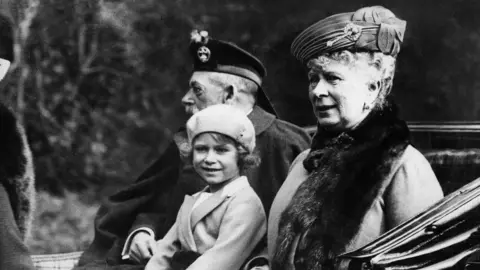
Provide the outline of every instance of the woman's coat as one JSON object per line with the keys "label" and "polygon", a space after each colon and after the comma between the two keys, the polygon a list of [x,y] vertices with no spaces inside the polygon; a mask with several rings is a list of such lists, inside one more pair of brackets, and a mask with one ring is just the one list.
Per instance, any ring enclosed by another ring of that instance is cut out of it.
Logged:
{"label": "woman's coat", "polygon": [[397,119],[394,112],[388,110],[370,116],[354,131],[341,134],[336,137],[327,137],[317,132],[312,145],[313,150],[308,150],[299,155],[292,165],[289,175],[275,198],[269,217],[268,234],[268,247],[273,269],[343,269],[345,262],[336,259],[338,255],[359,248],[372,241],[385,232],[421,212],[442,198],[443,192],[428,162],[421,153],[409,144],[409,132],[405,123]]}

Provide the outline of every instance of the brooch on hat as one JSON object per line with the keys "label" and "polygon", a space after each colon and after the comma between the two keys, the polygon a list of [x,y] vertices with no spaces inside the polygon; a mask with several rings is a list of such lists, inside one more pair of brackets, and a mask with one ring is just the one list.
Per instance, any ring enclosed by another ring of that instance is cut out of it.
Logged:
{"label": "brooch on hat", "polygon": [[331,47],[335,43],[341,39],[343,38],[347,38],[351,40],[351,41],[355,41],[358,40],[362,32],[362,27],[352,23],[350,22],[343,28],[344,34],[334,39],[327,42],[327,47]]}
{"label": "brooch on hat", "polygon": [[193,30],[191,34],[191,41],[197,43],[204,44],[198,48],[197,52],[197,56],[199,60],[203,63],[207,62],[210,59],[211,53],[210,49],[205,45],[207,44],[209,39],[208,32],[203,30],[199,32],[198,30]]}

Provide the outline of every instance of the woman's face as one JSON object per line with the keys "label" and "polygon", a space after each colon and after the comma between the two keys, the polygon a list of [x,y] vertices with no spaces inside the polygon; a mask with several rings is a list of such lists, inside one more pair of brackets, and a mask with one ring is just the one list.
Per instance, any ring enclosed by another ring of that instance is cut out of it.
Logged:
{"label": "woman's face", "polygon": [[315,115],[320,126],[326,129],[334,131],[341,131],[353,129],[357,125],[367,116],[370,110],[365,108],[366,105],[372,108],[379,89],[377,81],[374,76],[378,74],[376,69],[368,64],[366,60],[359,59],[349,63],[345,61],[339,61],[321,56],[321,64],[313,66],[310,70],[308,75],[309,81],[309,98],[312,104]]}

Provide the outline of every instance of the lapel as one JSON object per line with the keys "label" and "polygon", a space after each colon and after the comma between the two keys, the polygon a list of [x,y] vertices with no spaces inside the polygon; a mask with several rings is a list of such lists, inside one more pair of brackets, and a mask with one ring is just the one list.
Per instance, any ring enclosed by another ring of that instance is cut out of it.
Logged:
{"label": "lapel", "polygon": [[192,232],[190,228],[190,214],[192,210],[195,200],[194,196],[186,195],[184,201],[184,203],[182,207],[180,219],[180,226],[179,230],[185,241],[191,248],[192,246],[192,250],[196,250],[196,247]]}
{"label": "lapel", "polygon": [[251,120],[254,126],[255,131],[256,135],[257,136],[262,133],[272,125],[276,118],[277,117],[265,111],[261,108],[258,106],[254,106],[253,110],[249,113],[247,117]]}
{"label": "lapel", "polygon": [[191,214],[190,221],[190,225],[192,229],[196,226],[196,224],[225,201],[229,196],[224,195],[223,196],[221,192],[214,194],[207,199],[196,207]]}
{"label": "lapel", "polygon": [[[249,186],[248,179],[244,176],[240,176],[239,178],[225,186],[220,190],[214,193],[208,198],[197,206],[191,211],[190,218],[190,227],[192,231],[198,223],[210,213],[223,203],[225,200],[244,188]],[[191,205],[190,209],[193,207]],[[206,191],[207,187],[204,191]]]}

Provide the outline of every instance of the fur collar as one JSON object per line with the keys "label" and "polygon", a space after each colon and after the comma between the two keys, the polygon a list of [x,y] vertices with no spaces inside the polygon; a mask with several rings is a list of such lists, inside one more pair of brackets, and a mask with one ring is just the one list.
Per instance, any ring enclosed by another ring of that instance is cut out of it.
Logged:
{"label": "fur collar", "polygon": [[[307,180],[300,185],[289,205],[282,214],[279,226],[279,233],[276,252],[272,262],[273,269],[283,269],[287,266],[292,246],[296,246],[294,262],[296,269],[332,269],[335,257],[344,251],[357,233],[362,219],[374,200],[378,195],[381,184],[389,173],[393,164],[403,153],[409,142],[409,132],[406,123],[398,119],[395,108],[389,106],[382,111],[374,111],[354,130],[334,137],[320,131],[314,136],[311,150],[304,162],[304,167],[309,173]],[[298,241],[298,245],[293,242]]]}
{"label": "fur collar", "polygon": [[32,221],[35,202],[35,195],[34,172],[32,157],[26,138],[24,130],[17,121],[13,113],[2,104],[0,104],[0,182],[8,192],[10,201],[12,205],[13,213],[17,224],[24,240],[29,235],[30,227]]}

